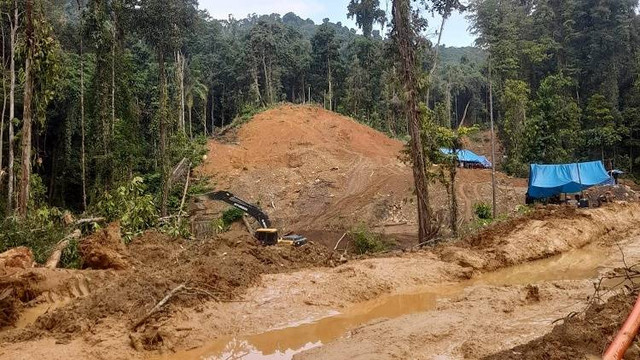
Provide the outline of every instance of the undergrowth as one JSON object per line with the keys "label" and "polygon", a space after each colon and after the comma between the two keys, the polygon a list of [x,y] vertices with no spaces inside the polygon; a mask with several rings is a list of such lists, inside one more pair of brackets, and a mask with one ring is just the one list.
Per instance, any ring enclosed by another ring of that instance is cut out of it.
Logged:
{"label": "undergrowth", "polygon": [[376,253],[385,251],[389,248],[391,244],[385,241],[380,234],[377,234],[369,230],[369,228],[364,224],[360,224],[351,231],[351,233],[356,253],[361,254],[372,253]]}
{"label": "undergrowth", "polygon": [[217,219],[213,220],[212,224],[214,229],[215,229],[216,233],[220,233],[228,231],[232,223],[239,220],[243,217],[244,213],[243,211],[235,207],[231,207],[224,211],[221,217]]}

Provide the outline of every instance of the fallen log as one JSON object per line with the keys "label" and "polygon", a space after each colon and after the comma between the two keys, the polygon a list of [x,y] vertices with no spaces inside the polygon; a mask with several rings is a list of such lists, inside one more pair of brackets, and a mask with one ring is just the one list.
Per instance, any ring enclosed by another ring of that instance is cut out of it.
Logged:
{"label": "fallen log", "polygon": [[80,225],[88,223],[99,222],[105,222],[106,220],[106,218],[102,217],[91,217],[93,218],[88,218],[80,219],[75,222],[76,225]]}
{"label": "fallen log", "polygon": [[81,234],[80,230],[76,229],[76,230],[67,236],[57,244],[52,253],[47,260],[45,264],[45,268],[53,269],[57,267],[61,258],[62,253],[69,244],[71,239],[76,239],[80,238]]}

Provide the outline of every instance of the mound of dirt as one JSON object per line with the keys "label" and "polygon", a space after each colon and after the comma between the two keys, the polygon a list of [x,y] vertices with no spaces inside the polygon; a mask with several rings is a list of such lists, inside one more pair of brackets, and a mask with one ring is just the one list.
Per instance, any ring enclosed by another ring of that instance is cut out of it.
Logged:
{"label": "mound of dirt", "polygon": [[596,241],[610,242],[613,236],[618,236],[629,232],[640,219],[640,203],[621,203],[588,210],[567,206],[549,206],[541,207],[528,214],[497,223],[451,246],[446,246],[435,249],[444,261],[453,262],[465,267],[471,267],[475,269],[492,270],[525,262],[549,257],[573,249],[577,249]]}
{"label": "mound of dirt", "polygon": [[[598,303],[589,306],[583,314],[567,317],[564,322],[554,327],[552,331],[542,337],[528,343],[484,358],[486,360],[529,359],[533,360],[544,359],[572,360],[577,359],[587,359],[587,356],[598,356],[602,354],[615,335],[630,312],[638,294],[618,294],[603,304]],[[640,355],[636,347],[631,347],[624,359],[638,359]]]}
{"label": "mound of dirt", "polygon": [[115,222],[110,224],[105,228],[97,231],[93,234],[81,240],[79,246],[80,255],[82,256],[84,268],[99,269],[106,269],[123,270],[129,268],[129,263],[127,259],[129,257],[127,249],[122,241],[120,231],[120,227],[119,223]]}
{"label": "mound of dirt", "polygon": [[[275,220],[275,226],[285,231],[342,230],[349,229],[362,222],[381,232],[416,233],[416,214],[411,167],[399,159],[404,146],[402,142],[344,116],[312,106],[285,105],[258,114],[236,131],[233,135],[209,141],[209,155],[199,170],[201,175],[210,177],[217,190],[227,190],[248,201],[257,204]],[[458,188],[461,218],[468,220],[473,218],[472,207],[474,203],[491,199],[490,171],[461,169],[458,180]],[[499,187],[498,198],[502,212],[512,212],[516,204],[523,202],[526,182],[498,174]],[[442,219],[448,216],[447,193],[441,185],[433,185],[431,193],[432,206]],[[198,219],[217,218],[226,204],[207,203],[199,209],[192,209],[192,217]]]}
{"label": "mound of dirt", "polygon": [[[186,290],[177,294],[163,310],[197,307],[210,300],[229,301],[241,296],[248,287],[259,283],[261,274],[289,271],[302,268],[325,265],[330,257],[326,247],[310,243],[302,247],[282,246],[263,247],[259,245],[244,231],[231,231],[209,240],[196,242],[173,238],[157,232],[148,232],[133,240],[128,247],[128,252],[137,256],[129,258],[131,265],[128,270],[120,272],[109,281],[105,281],[89,295],[75,300],[68,305],[47,313],[39,317],[34,327],[42,333],[47,332],[60,339],[72,339],[84,331],[90,329],[107,317],[114,316],[131,325],[143,317],[172,289],[184,283]],[[149,333],[155,322],[152,317],[140,330],[142,335]],[[149,347],[138,336],[136,342],[142,341],[144,349]],[[155,341],[161,341],[162,337],[154,337]],[[158,318],[168,313],[160,312]],[[99,238],[105,238],[104,232]]]}
{"label": "mound of dirt", "polygon": [[28,248],[23,246],[19,247],[13,248],[2,253],[0,253],[0,276],[9,274],[14,272],[20,269],[24,269],[28,268],[33,267],[34,261],[34,257],[32,251]]}

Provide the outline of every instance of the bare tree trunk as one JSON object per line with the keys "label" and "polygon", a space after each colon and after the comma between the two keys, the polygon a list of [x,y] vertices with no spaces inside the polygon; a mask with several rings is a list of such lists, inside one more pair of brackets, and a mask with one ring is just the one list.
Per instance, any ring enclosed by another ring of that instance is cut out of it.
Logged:
{"label": "bare tree trunk", "polygon": [[471,102],[471,100],[470,99],[465,107],[465,110],[464,110],[462,118],[459,123],[458,128],[459,130],[462,127],[466,118],[467,112]]}
{"label": "bare tree trunk", "polygon": [[331,64],[329,59],[327,59],[328,72],[327,77],[328,75],[328,88],[329,106],[329,110],[332,111],[333,110],[332,103],[333,92],[332,91],[332,77]]}
{"label": "bare tree trunk", "polygon": [[410,0],[394,0],[392,5],[393,19],[393,35],[395,35],[400,57],[400,66],[404,82],[405,91],[407,95],[406,104],[406,110],[409,126],[413,174],[416,192],[419,230],[419,243],[425,242],[433,233],[431,221],[431,210],[429,202],[429,194],[426,176],[426,164],[420,129],[420,118],[417,100],[416,58],[415,49],[415,34],[411,24],[411,9]]}
{"label": "bare tree trunk", "polygon": [[167,96],[164,52],[163,49],[158,49],[159,78],[160,84],[160,103],[158,111],[159,113],[158,119],[159,123],[160,141],[159,145],[161,166],[162,180],[163,178],[161,209],[161,216],[167,216],[167,205],[169,189],[168,172],[168,165],[167,147],[166,110]]}
{"label": "bare tree trunk", "polygon": [[262,56],[262,60],[263,70],[265,81],[265,96],[268,100],[268,103],[271,104],[272,102],[271,90],[271,86],[268,72],[267,68],[265,55],[263,49]]}
{"label": "bare tree trunk", "polygon": [[[83,210],[86,211],[87,207],[86,182],[86,164],[85,141],[85,117],[84,94],[84,61],[82,28],[80,31],[80,93],[80,107],[81,137],[81,173]],[[82,18],[81,1],[77,0],[77,4],[80,18]]]}
{"label": "bare tree trunk", "polygon": [[189,135],[190,139],[193,139],[192,124],[192,106],[188,106],[188,112],[189,130]]}
{"label": "bare tree trunk", "polygon": [[428,80],[427,79],[428,84],[426,96],[426,106],[429,107],[430,95],[430,90],[432,79],[435,74],[437,67],[439,58],[439,49],[441,41],[443,31],[444,27],[447,17],[443,16],[438,35],[438,39],[435,48],[434,61],[430,70]]}
{"label": "bare tree trunk", "polygon": [[213,135],[215,134],[214,111],[214,104],[215,106],[214,100],[215,102],[214,94],[212,89],[210,89],[211,95],[210,113],[211,121],[211,134]]}
{"label": "bare tree trunk", "polygon": [[32,121],[32,109],[33,83],[31,64],[34,51],[34,47],[32,15],[32,0],[26,0],[26,43],[27,45],[24,74],[25,78],[23,108],[22,146],[20,189],[18,201],[18,212],[21,218],[26,218],[29,195],[29,187],[31,171],[31,143]]}
{"label": "bare tree trunk", "polygon": [[205,138],[208,134],[206,121],[207,111],[207,98],[205,94],[205,98],[203,100],[203,114],[202,121],[204,132]]}
{"label": "bare tree trunk", "polygon": [[253,86],[252,86],[255,97],[255,101],[257,105],[260,105],[262,102],[258,77],[258,71],[257,64],[253,67],[252,68],[251,73],[253,80]]}
{"label": "bare tree trunk", "polygon": [[5,117],[7,101],[6,80],[6,61],[5,63],[6,56],[5,49],[6,41],[5,36],[4,21],[1,25],[2,29],[2,78],[3,100],[3,105],[2,112],[0,120],[0,184],[2,183],[3,173],[3,163],[4,133]]}
{"label": "bare tree trunk", "polygon": [[115,114],[115,57],[116,37],[115,28],[114,26],[113,35],[112,52],[111,57],[112,55],[111,68],[111,137],[115,136],[115,123],[116,119]]}
{"label": "bare tree trunk", "polygon": [[180,69],[179,67],[180,75],[180,101],[181,107],[180,111],[181,115],[181,124],[183,133],[186,134],[185,117],[185,93],[184,76],[185,72],[186,60],[184,56],[181,51],[178,52],[180,59]]}
{"label": "bare tree trunk", "polygon": [[447,90],[446,99],[446,103],[447,101],[446,108],[447,113],[446,118],[446,122],[445,126],[448,128],[452,128],[451,121],[451,84],[450,80],[447,81],[446,92]]}
{"label": "bare tree trunk", "polygon": [[13,211],[14,197],[14,145],[15,140],[14,135],[14,128],[13,124],[15,116],[15,90],[16,84],[15,63],[16,41],[16,36],[18,25],[18,13],[17,0],[14,0],[14,8],[13,21],[9,19],[11,24],[10,35],[10,82],[9,105],[9,121],[8,125],[9,141],[8,172],[7,214],[11,215]]}

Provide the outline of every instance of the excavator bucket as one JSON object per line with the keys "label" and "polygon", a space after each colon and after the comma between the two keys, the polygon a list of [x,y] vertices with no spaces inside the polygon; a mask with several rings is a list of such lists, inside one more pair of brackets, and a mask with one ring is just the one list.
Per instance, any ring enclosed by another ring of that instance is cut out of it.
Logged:
{"label": "excavator bucket", "polygon": [[256,238],[261,244],[266,245],[276,245],[278,242],[278,233],[277,229],[269,228],[262,228],[256,230],[255,235]]}

